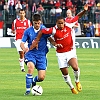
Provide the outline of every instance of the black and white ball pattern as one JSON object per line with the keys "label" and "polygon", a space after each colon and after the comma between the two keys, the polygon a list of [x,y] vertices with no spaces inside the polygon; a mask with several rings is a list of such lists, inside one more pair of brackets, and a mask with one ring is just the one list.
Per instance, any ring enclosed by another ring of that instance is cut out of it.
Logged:
{"label": "black and white ball pattern", "polygon": [[43,88],[39,85],[34,85],[36,86],[32,87],[31,91],[32,95],[35,95],[33,96],[38,95],[42,95],[43,92]]}

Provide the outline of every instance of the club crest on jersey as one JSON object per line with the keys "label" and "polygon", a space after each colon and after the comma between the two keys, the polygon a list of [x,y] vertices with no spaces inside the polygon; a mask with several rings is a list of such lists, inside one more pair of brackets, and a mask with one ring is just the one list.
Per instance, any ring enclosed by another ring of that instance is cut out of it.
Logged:
{"label": "club crest on jersey", "polygon": [[62,32],[67,32],[66,28],[62,30],[60,31]]}
{"label": "club crest on jersey", "polygon": [[47,31],[49,31],[49,28],[44,29]]}
{"label": "club crest on jersey", "polygon": [[65,27],[64,32],[67,32],[66,28]]}
{"label": "club crest on jersey", "polygon": [[62,40],[68,37],[69,35],[69,33],[65,34],[62,38],[57,38],[57,40]]}

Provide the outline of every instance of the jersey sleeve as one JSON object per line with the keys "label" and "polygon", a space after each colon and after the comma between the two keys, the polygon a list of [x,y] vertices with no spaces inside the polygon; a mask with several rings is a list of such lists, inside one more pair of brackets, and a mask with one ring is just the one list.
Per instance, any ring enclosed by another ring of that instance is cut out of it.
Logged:
{"label": "jersey sleeve", "polygon": [[75,25],[79,26],[78,22],[76,22]]}
{"label": "jersey sleeve", "polygon": [[14,28],[17,26],[15,26],[17,19],[15,19],[12,24],[12,29],[13,31],[17,28]]}
{"label": "jersey sleeve", "polygon": [[54,29],[51,28],[45,28],[41,30],[43,34],[52,34],[52,30]]}
{"label": "jersey sleeve", "polygon": [[66,23],[65,21],[65,26],[70,27],[68,28],[73,28],[76,23],[77,22],[71,23]]}
{"label": "jersey sleeve", "polygon": [[27,28],[24,32],[22,39],[22,42],[26,42],[28,37],[28,33]]}
{"label": "jersey sleeve", "polygon": [[33,25],[32,24],[30,20],[28,20],[28,23],[29,27]]}
{"label": "jersey sleeve", "polygon": [[73,19],[71,21],[71,23],[78,21],[79,17],[77,16],[73,17]]}
{"label": "jersey sleeve", "polygon": [[41,26],[41,30],[42,29],[46,28],[46,26],[42,24]]}
{"label": "jersey sleeve", "polygon": [[14,31],[15,30],[14,23],[13,21],[12,26],[12,30]]}

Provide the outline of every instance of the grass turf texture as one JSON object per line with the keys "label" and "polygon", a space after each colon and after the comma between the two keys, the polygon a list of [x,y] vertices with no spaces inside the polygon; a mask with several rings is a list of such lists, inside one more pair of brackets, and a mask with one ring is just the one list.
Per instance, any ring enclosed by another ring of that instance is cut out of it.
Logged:
{"label": "grass turf texture", "polygon": [[[100,73],[100,49],[77,49],[78,60],[80,69],[81,69],[81,74],[80,78],[83,89],[78,95],[72,94],[69,88],[65,82],[64,81],[61,74],[60,70],[58,69],[58,65],[56,55],[55,57],[55,52],[54,48],[50,49],[50,51],[47,56],[48,60],[48,67],[45,80],[42,82],[37,84],[42,86],[44,91],[42,96],[32,96],[32,94],[28,95],[30,96],[26,96],[22,95],[25,93],[25,77],[26,73],[22,73],[20,70],[19,64],[18,61],[19,56],[15,48],[0,48],[0,100],[99,100],[100,98],[100,77],[99,79]],[[73,72],[70,66],[69,71],[69,73],[71,77],[72,81],[75,87]],[[38,74],[37,73],[36,69],[34,75]],[[27,68],[25,65],[25,69],[27,70]]]}

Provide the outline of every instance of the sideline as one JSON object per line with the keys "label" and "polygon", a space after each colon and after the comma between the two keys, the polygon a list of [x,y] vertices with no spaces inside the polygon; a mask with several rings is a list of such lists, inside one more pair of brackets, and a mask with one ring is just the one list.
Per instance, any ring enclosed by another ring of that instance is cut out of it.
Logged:
{"label": "sideline", "polygon": [[[100,48],[100,37],[76,37],[76,41],[75,42],[76,48]],[[0,48],[15,48],[15,46],[13,42],[15,41],[14,38],[15,37],[0,37]],[[50,47],[52,47],[51,45]]]}

